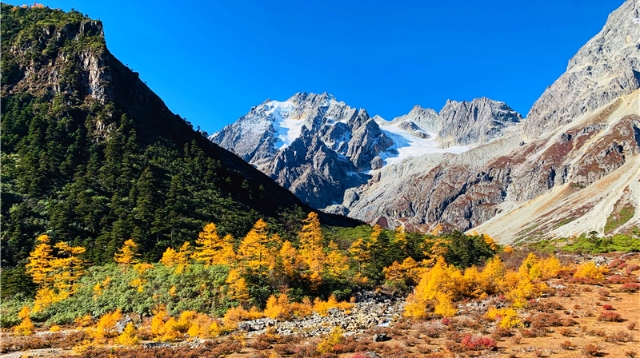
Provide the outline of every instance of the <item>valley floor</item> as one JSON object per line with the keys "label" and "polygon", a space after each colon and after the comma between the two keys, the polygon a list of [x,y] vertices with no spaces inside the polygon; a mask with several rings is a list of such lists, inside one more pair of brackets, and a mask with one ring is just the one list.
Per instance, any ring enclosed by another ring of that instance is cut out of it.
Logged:
{"label": "valley floor", "polygon": [[[640,253],[621,254],[614,253],[601,256],[609,263],[610,270],[603,281],[578,280],[566,275],[546,281],[552,289],[549,294],[529,302],[527,308],[518,311],[518,316],[522,323],[513,328],[499,328],[487,315],[487,308],[504,306],[503,296],[459,302],[457,315],[451,318],[411,319],[392,313],[400,309],[398,303],[379,294],[369,294],[350,311],[342,313],[335,309],[326,316],[310,320],[317,326],[315,330],[298,322],[307,331],[307,335],[291,333],[291,328],[296,322],[272,322],[259,327],[244,325],[253,332],[239,330],[218,338],[205,340],[194,339],[167,343],[153,342],[144,333],[148,319],[140,325],[139,336],[144,340],[136,347],[125,347],[113,344],[90,344],[85,331],[71,327],[64,327],[58,332],[49,332],[42,327],[32,336],[21,337],[6,329],[2,334],[0,352],[6,357],[76,356],[81,357],[190,357],[211,356],[242,357],[305,357],[312,356],[335,357],[583,357],[595,356],[610,357],[640,357],[640,329],[639,325],[640,299],[637,291],[625,289],[629,282],[637,282],[640,271]],[[350,330],[347,324],[350,316],[357,316],[358,312],[373,316],[369,321],[371,327],[363,330]],[[344,318],[345,332],[322,334],[322,327],[335,327],[337,316]],[[392,321],[386,324],[381,313],[391,312]],[[323,346],[327,347],[324,353],[319,352]]]}

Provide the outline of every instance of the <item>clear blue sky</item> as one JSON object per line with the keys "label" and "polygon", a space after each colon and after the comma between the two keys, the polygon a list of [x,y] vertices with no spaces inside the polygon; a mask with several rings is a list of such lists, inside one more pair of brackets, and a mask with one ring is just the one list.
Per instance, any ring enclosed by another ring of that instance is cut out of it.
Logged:
{"label": "clear blue sky", "polygon": [[388,119],[407,113],[415,104],[440,110],[447,99],[468,100],[482,96],[504,101],[525,116],[535,99],[565,70],[568,61],[582,45],[602,28],[609,13],[621,5],[623,0],[449,1],[346,1],[342,0],[248,1],[108,1],[52,0],[41,2],[46,6],[68,10],[73,8],[103,22],[108,47],[113,54],[140,74],[141,78],[164,100],[171,110],[211,133],[234,121],[267,98],[285,100],[296,92],[329,92],[353,107],[366,108],[371,115],[378,114]]}

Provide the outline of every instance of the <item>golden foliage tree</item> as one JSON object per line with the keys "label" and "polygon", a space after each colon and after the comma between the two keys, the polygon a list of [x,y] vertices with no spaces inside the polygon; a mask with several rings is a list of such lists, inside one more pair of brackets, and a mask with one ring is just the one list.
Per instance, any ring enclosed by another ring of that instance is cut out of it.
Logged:
{"label": "golden foliage tree", "polygon": [[77,288],[79,278],[84,274],[83,261],[78,257],[86,251],[81,247],[73,247],[61,241],[55,245],[58,255],[53,255],[53,249],[50,244],[50,238],[46,235],[41,235],[37,240],[37,245],[30,254],[28,262],[26,266],[27,273],[31,275],[34,282],[38,287],[34,304],[34,312],[40,311],[53,303],[61,301],[74,294]]}
{"label": "golden foliage tree", "polygon": [[332,239],[328,246],[328,253],[326,256],[326,271],[329,276],[337,278],[344,278],[344,276],[349,269],[349,263],[348,259],[342,252],[336,243]]}
{"label": "golden foliage tree", "polygon": [[303,220],[303,226],[298,234],[300,240],[299,249],[299,253],[302,260],[312,272],[321,272],[326,259],[323,250],[324,237],[321,228],[318,214],[314,212],[310,212],[305,220]]}
{"label": "golden foliage tree", "polygon": [[21,318],[21,323],[14,328],[14,332],[16,335],[27,336],[33,334],[34,326],[30,318],[30,310],[28,306],[24,306],[18,314],[18,317]]}
{"label": "golden foliage tree", "polygon": [[246,281],[241,275],[239,269],[230,270],[226,280],[228,287],[228,293],[232,298],[242,302],[246,301],[250,298]]}
{"label": "golden foliage tree", "polygon": [[203,229],[196,241],[197,246],[192,256],[193,259],[203,262],[206,266],[219,264],[230,265],[234,262],[236,256],[233,247],[233,239],[231,235],[227,235],[222,238],[218,235],[216,225],[213,223],[208,223]]}
{"label": "golden foliage tree", "polygon": [[36,240],[36,245],[32,252],[30,253],[28,263],[26,264],[27,272],[31,276],[34,283],[40,288],[49,286],[53,283],[53,279],[50,274],[53,269],[51,266],[51,261],[53,260],[52,249],[49,236],[45,235],[41,235]]}
{"label": "golden foliage tree", "polygon": [[237,257],[243,267],[256,273],[266,273],[266,270],[269,266],[270,251],[267,246],[268,242],[267,229],[267,224],[263,219],[259,219],[243,240],[238,249]]}
{"label": "golden foliage tree", "polygon": [[303,263],[300,258],[296,249],[287,239],[282,245],[279,251],[279,258],[282,263],[282,267],[285,274],[291,279],[297,276],[303,269]]}
{"label": "golden foliage tree", "polygon": [[57,250],[60,257],[51,260],[51,273],[53,278],[54,286],[60,296],[61,300],[76,292],[78,287],[78,281],[84,273],[84,262],[79,256],[85,253],[86,249],[82,247],[73,247],[63,242],[59,242],[54,246]]}
{"label": "golden foliage tree", "polygon": [[362,238],[359,238],[352,243],[348,251],[352,258],[356,261],[358,269],[358,274],[362,274],[362,273],[366,266],[367,262],[371,259],[371,255],[369,249],[367,245]]}
{"label": "golden foliage tree", "polygon": [[164,252],[162,257],[160,261],[164,266],[171,268],[175,267],[174,272],[178,274],[183,272],[184,268],[188,265],[189,261],[190,253],[190,246],[189,242],[185,242],[178,251],[170,247]]}
{"label": "golden foliage tree", "polygon": [[137,263],[139,261],[135,258],[138,256],[137,251],[138,245],[131,239],[129,239],[124,242],[123,247],[117,251],[113,260],[120,265],[126,266]]}

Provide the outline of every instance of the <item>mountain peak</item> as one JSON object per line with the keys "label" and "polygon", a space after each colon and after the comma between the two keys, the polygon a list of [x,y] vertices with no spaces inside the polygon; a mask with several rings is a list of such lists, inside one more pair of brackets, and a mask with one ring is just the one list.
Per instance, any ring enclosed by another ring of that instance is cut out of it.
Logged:
{"label": "mountain peak", "polygon": [[578,117],[610,103],[617,98],[632,92],[640,87],[640,24],[636,23],[640,15],[640,2],[636,0],[628,0],[620,7],[610,14],[602,30],[586,43],[569,61],[566,72],[548,88],[534,104],[529,112],[524,128],[524,133],[533,137],[568,123]]}

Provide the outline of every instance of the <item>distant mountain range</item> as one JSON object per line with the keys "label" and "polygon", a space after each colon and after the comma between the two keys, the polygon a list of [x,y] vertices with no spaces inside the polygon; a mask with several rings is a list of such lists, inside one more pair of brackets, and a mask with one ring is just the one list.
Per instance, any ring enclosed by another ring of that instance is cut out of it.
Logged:
{"label": "distant mountain range", "polygon": [[246,115],[208,139],[232,151],[315,208],[391,227],[402,225],[410,229],[427,230],[438,224],[453,229],[467,230],[473,228],[496,236],[503,242],[596,231],[602,234],[620,232],[640,223],[640,183],[640,115],[640,30],[638,1],[629,0],[610,15],[602,31],[581,48],[570,61],[566,73],[550,86],[534,104],[526,119],[502,102],[481,98],[466,102],[448,101],[440,112],[416,106],[406,115],[387,121],[377,116],[370,117],[366,110],[352,108],[328,94],[299,93],[283,102],[268,100],[254,108]]}

